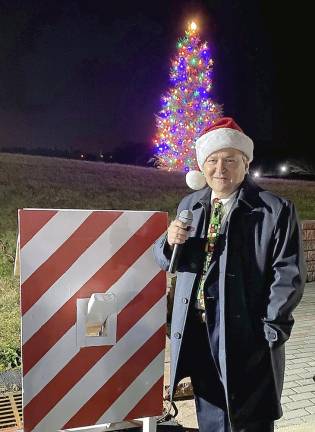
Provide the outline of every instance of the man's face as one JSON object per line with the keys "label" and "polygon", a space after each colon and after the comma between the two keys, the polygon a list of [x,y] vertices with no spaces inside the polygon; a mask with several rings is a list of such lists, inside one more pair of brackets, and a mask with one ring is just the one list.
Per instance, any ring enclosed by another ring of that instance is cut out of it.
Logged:
{"label": "man's face", "polygon": [[203,166],[203,171],[207,182],[211,189],[217,194],[219,198],[225,198],[235,191],[242,182],[244,178],[249,165],[247,160],[243,153],[238,150],[231,148],[217,151],[208,156]]}

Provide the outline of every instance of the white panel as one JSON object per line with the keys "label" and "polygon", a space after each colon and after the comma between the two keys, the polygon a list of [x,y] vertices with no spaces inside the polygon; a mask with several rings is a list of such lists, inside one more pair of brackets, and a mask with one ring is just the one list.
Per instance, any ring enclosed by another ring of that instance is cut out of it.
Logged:
{"label": "white panel", "polygon": [[62,245],[80,226],[88,217],[93,211],[58,211],[34,236],[20,251],[21,273],[21,283],[24,283],[32,273],[36,270]]}
{"label": "white panel", "polygon": [[46,386],[59,371],[63,369],[68,362],[79,352],[76,342],[76,327],[74,324],[63,336],[39,361],[23,378],[23,403],[25,407],[42,389],[42,388]]}
{"label": "white panel", "polygon": [[[163,324],[165,324],[166,312],[166,299],[164,296],[160,301],[153,306],[148,313],[143,316],[121,339],[117,345],[114,345],[76,385],[65,395],[36,427],[31,432],[55,431],[59,429],[71,419],[79,410],[108,380]],[[163,375],[163,361],[160,361],[159,377]],[[162,354],[164,359],[164,353]]]}
{"label": "white panel", "polygon": [[[76,345],[76,326],[73,326],[42,358],[24,377],[25,387],[30,387],[31,390],[27,392],[26,404],[45,386],[50,382],[53,377],[57,375],[65,366],[77,353],[79,348]],[[118,312],[120,312],[156,275],[160,270],[152,259],[150,248],[137,260],[133,266],[129,268],[127,272],[110,289],[118,298]],[[135,276],[137,279],[137,283],[134,282]]]}
{"label": "white panel", "polygon": [[164,352],[161,352],[143,371],[126,390],[112,405],[102,416],[96,423],[101,424],[108,422],[120,421],[124,419],[128,414],[138,403],[161,377],[163,374],[161,370],[163,371],[164,361]]}
{"label": "white panel", "polygon": [[148,219],[152,213],[140,213],[125,213],[112,224],[110,229],[106,230],[73,264],[23,316],[23,344],[29,340],[33,335],[46,322],[111,258]]}

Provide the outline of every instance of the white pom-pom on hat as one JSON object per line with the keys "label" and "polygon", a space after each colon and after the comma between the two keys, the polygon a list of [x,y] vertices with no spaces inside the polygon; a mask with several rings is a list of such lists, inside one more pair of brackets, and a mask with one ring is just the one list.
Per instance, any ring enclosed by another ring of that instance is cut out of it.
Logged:
{"label": "white pom-pom on hat", "polygon": [[202,172],[195,170],[191,170],[193,171],[189,171],[186,175],[186,182],[189,187],[194,190],[199,190],[205,187],[206,185],[206,180]]}

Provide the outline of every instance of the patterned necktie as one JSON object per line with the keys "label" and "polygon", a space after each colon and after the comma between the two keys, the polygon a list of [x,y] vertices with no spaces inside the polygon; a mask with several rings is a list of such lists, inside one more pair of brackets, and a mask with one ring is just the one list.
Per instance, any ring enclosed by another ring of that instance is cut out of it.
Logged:
{"label": "patterned necktie", "polygon": [[205,276],[209,267],[214,249],[217,240],[220,232],[222,218],[223,216],[223,205],[221,201],[216,197],[213,201],[213,209],[211,215],[208,231],[207,237],[206,250],[205,248],[206,255],[204,261],[203,271],[197,294],[197,299],[198,309],[205,310],[204,295],[204,290]]}

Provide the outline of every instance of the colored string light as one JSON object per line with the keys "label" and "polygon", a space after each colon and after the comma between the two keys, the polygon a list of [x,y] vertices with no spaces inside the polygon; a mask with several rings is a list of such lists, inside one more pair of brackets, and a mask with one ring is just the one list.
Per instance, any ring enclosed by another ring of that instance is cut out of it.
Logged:
{"label": "colored string light", "polygon": [[195,141],[205,126],[210,124],[222,115],[222,107],[211,99],[213,60],[207,42],[201,42],[198,33],[198,29],[196,23],[190,23],[184,37],[179,39],[177,43],[177,55],[171,60],[170,77],[170,89],[161,99],[162,108],[156,116],[156,123],[157,131],[153,141],[155,148],[155,154],[159,161],[159,166],[170,171],[187,171],[198,168],[195,153]]}

